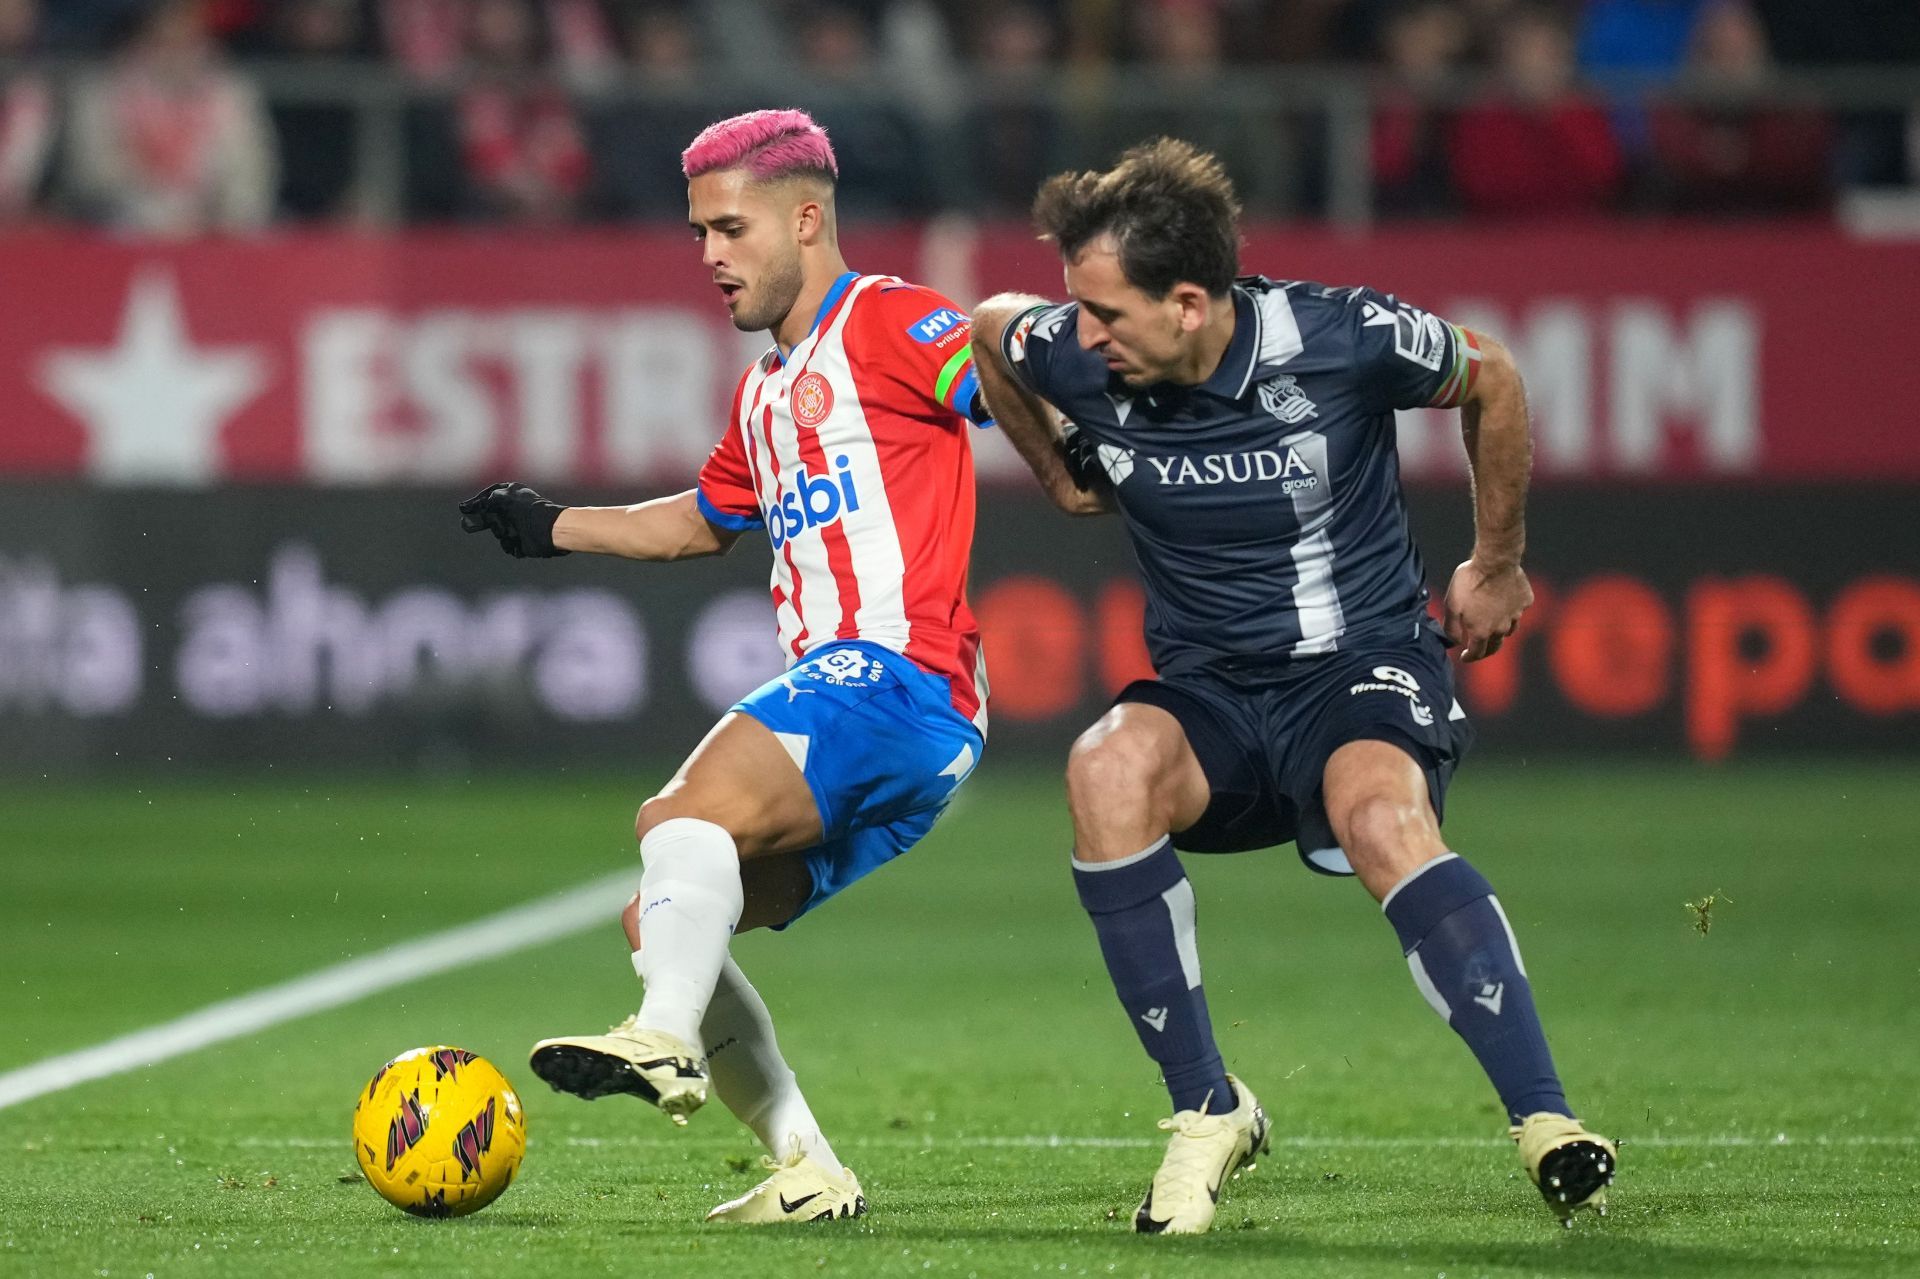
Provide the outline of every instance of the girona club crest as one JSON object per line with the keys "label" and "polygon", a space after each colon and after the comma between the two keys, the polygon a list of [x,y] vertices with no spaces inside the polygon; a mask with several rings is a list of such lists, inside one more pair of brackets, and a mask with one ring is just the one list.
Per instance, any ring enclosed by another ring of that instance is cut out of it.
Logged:
{"label": "girona club crest", "polygon": [[462,1170],[462,1181],[480,1176],[480,1162],[483,1155],[490,1151],[495,1125],[495,1098],[489,1097],[485,1108],[460,1130],[453,1143],[453,1150]]}
{"label": "girona club crest", "polygon": [[791,393],[791,411],[797,424],[808,427],[816,427],[826,420],[833,407],[833,394],[829,382],[818,372],[808,372],[796,382]]}

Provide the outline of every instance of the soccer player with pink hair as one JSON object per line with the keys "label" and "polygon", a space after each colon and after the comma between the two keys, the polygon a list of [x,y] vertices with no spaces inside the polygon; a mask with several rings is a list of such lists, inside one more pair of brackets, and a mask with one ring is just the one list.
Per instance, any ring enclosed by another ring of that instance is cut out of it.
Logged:
{"label": "soccer player with pink hair", "polygon": [[769,332],[774,345],[742,375],[724,434],[687,492],[623,508],[561,507],[520,484],[496,484],[460,506],[468,531],[490,530],[515,557],[586,551],[654,561],[724,553],[748,530],[764,530],[773,550],[771,592],[787,672],[734,704],[637,818],[644,875],[622,918],[645,989],[639,1011],[605,1034],[548,1038],[533,1048],[531,1067],[555,1088],[589,1099],[620,1092],[642,1097],[682,1124],[713,1092],[764,1141],[773,1175],[742,1197],[714,1208],[708,1220],[759,1223],[859,1216],[867,1207],[857,1178],[835,1157],[779,1049],[765,1004],[728,952],[734,933],[756,927],[782,928],[922,839],[984,750],[986,681],[977,628],[964,594],[975,507],[969,422],[986,416],[972,365],[969,318],[943,296],[893,277],[849,271],[838,247],[833,197],[837,166],[828,137],[803,111],[757,111],[709,126],[683,153],[691,223],[713,281],[738,330]]}

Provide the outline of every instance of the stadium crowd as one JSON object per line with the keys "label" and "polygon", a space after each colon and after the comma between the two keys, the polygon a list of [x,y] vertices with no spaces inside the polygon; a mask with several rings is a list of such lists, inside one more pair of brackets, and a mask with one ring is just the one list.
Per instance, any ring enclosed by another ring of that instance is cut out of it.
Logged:
{"label": "stadium crowd", "polygon": [[[182,235],[357,216],[365,139],[354,87],[379,68],[406,86],[402,212],[411,219],[548,223],[681,215],[677,151],[710,118],[772,99],[812,107],[841,144],[843,208],[851,215],[912,216],[948,208],[1017,215],[1043,175],[1070,164],[1098,164],[1145,132],[1177,132],[1249,166],[1280,159],[1295,174],[1280,212],[1310,215],[1322,209],[1330,134],[1325,117],[1293,106],[1259,117],[1209,94],[1217,84],[1326,66],[1365,68],[1372,93],[1370,158],[1375,206],[1382,215],[1516,219],[1643,211],[1753,215],[1820,212],[1845,186],[1909,184],[1920,161],[1920,112],[1890,107],[1836,111],[1794,79],[1802,68],[1920,63],[1920,5],[1898,0],[1061,0],[687,0],[0,0],[0,225],[73,218],[138,233]],[[337,92],[278,93],[276,74],[290,68],[328,75]]]}

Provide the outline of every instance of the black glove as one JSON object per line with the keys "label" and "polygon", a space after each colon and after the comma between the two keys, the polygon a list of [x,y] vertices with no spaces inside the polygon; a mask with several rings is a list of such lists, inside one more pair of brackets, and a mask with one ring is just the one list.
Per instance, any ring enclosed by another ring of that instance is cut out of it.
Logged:
{"label": "black glove", "polygon": [[1079,489],[1090,492],[1100,492],[1110,487],[1108,478],[1099,460],[1096,443],[1072,421],[1068,420],[1062,424],[1062,440],[1063,460],[1070,477]]}
{"label": "black glove", "polygon": [[489,531],[495,535],[506,553],[518,558],[563,556],[571,552],[554,547],[553,527],[564,507],[543,498],[529,486],[515,483],[497,483],[459,504],[463,529],[468,532]]}

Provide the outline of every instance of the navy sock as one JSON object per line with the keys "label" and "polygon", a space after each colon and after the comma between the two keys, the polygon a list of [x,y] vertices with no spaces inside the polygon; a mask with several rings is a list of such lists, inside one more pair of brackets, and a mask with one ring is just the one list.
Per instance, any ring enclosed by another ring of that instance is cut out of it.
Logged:
{"label": "navy sock", "polygon": [[1571,1115],[1541,1027],[1514,936],[1490,884],[1463,858],[1451,855],[1424,866],[1389,893],[1382,908],[1398,935],[1415,982],[1430,1005],[1468,1043],[1515,1122],[1538,1110]]}
{"label": "navy sock", "polygon": [[1143,853],[1114,863],[1074,862],[1074,878],[1082,903],[1092,919],[1114,987],[1147,1053],[1159,1064],[1176,1111],[1206,1108],[1211,1114],[1232,1110],[1236,1104],[1213,1033],[1201,981],[1195,934],[1194,892],[1168,839]]}

